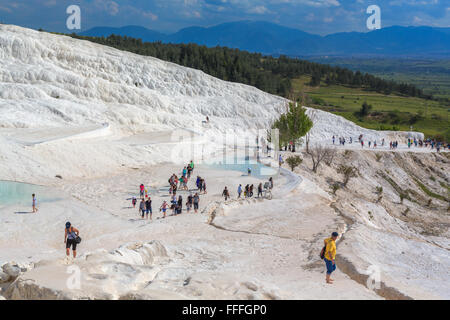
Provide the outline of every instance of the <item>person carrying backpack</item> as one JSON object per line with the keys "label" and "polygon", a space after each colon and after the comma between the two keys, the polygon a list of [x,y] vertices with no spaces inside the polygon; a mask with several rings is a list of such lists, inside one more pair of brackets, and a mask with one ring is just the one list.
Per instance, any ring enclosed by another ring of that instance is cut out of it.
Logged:
{"label": "person carrying backpack", "polygon": [[73,258],[76,258],[76,250],[77,244],[81,243],[81,239],[79,236],[79,230],[72,226],[70,222],[66,222],[65,234],[64,238],[64,242],[66,245],[66,256],[70,256],[70,248],[72,247],[73,254]]}
{"label": "person carrying backpack", "polygon": [[331,278],[331,273],[335,271],[336,267],[335,263],[336,251],[336,244],[335,242],[338,237],[338,233],[337,232],[333,232],[330,238],[325,239],[324,242],[324,248],[323,248],[321,253],[321,257],[325,262],[327,271],[326,276],[326,283],[331,284],[335,281]]}

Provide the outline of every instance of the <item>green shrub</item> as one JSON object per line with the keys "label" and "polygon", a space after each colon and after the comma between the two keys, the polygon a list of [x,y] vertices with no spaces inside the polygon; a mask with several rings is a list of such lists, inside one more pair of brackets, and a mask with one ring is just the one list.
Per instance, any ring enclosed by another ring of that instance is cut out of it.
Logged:
{"label": "green shrub", "polygon": [[336,193],[340,188],[340,184],[337,182],[335,182],[332,186],[332,192],[334,196]]}
{"label": "green shrub", "polygon": [[437,194],[428,189],[425,185],[418,180],[414,178],[413,178],[416,183],[422,190],[425,193],[429,196],[440,200],[450,202],[450,200],[447,198],[439,194]]}
{"label": "green shrub", "polygon": [[297,156],[292,156],[286,159],[287,164],[288,164],[292,171],[303,162],[303,160],[300,156],[296,155]]}
{"label": "green shrub", "polygon": [[382,158],[382,154],[378,153],[375,154],[376,159],[377,163],[378,161],[379,163]]}

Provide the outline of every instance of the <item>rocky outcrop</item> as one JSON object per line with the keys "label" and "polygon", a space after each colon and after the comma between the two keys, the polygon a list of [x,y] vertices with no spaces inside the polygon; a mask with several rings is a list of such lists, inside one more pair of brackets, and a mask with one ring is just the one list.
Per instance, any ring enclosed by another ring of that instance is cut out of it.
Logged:
{"label": "rocky outcrop", "polygon": [[9,262],[0,267],[0,283],[6,283],[14,281],[22,272],[26,272],[29,268],[27,267],[21,266],[15,262]]}

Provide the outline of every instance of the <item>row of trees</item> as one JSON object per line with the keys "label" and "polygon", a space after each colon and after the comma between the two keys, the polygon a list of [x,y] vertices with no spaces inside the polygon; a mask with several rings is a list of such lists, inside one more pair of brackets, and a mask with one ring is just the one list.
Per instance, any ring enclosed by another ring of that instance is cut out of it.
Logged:
{"label": "row of trees", "polygon": [[356,72],[344,68],[321,64],[284,56],[274,57],[223,47],[215,47],[211,48],[194,44],[167,44],[160,42],[144,42],[140,39],[136,39],[126,36],[112,35],[108,37],[88,37],[71,34],[72,37],[83,39],[143,55],[151,56],[181,65],[201,70],[208,74],[223,80],[242,83],[254,86],[264,91],[286,97],[290,96],[292,89],[292,79],[305,75],[312,76],[311,84],[315,86],[320,85],[322,80],[329,84],[336,84],[352,86],[389,94],[393,92],[409,96],[429,98],[433,97],[424,94],[421,90],[412,85],[385,80],[366,73]]}

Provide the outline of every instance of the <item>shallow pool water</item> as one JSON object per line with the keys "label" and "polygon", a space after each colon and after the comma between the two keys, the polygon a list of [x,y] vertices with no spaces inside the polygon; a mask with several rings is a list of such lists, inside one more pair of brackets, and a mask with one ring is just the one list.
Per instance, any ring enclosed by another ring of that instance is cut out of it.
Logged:
{"label": "shallow pool water", "polygon": [[36,194],[37,201],[37,205],[42,202],[49,202],[56,201],[62,199],[62,198],[56,191],[46,187],[42,186],[24,183],[9,181],[0,181],[0,206],[15,205],[29,205],[31,208],[32,202],[32,193]]}
{"label": "shallow pool water", "polygon": [[269,167],[257,162],[255,159],[247,158],[218,158],[211,161],[206,165],[212,168],[222,170],[229,170],[242,172],[243,175],[248,175],[248,168],[252,169],[251,170],[251,176],[253,176],[262,179],[267,179],[270,177],[274,176],[278,173],[277,169]]}

